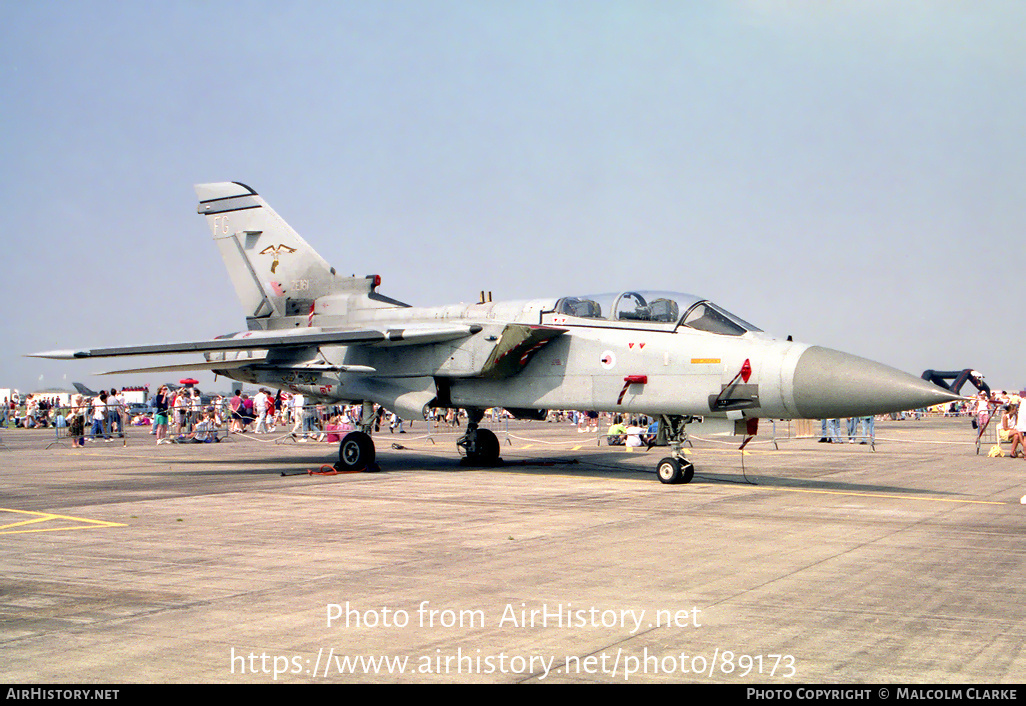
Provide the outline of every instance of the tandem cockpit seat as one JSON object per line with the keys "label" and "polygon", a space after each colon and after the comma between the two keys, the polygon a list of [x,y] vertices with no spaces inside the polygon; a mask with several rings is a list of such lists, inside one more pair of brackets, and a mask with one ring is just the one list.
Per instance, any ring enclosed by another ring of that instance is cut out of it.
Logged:
{"label": "tandem cockpit seat", "polygon": [[557,309],[558,313],[570,316],[585,318],[602,318],[602,313],[601,306],[594,300],[575,297],[564,297],[560,301]]}

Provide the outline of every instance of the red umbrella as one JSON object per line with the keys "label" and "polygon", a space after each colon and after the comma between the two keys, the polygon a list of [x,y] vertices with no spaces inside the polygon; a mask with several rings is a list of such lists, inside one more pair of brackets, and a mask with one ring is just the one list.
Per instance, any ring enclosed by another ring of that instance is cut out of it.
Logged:
{"label": "red umbrella", "polygon": [[190,378],[186,378],[179,381],[181,385],[195,385],[199,383],[199,381],[195,379]]}

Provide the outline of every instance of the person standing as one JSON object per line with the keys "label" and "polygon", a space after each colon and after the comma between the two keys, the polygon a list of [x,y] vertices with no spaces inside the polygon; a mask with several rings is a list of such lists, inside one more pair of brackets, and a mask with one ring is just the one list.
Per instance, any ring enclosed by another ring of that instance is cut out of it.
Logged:
{"label": "person standing", "polygon": [[276,429],[276,422],[277,414],[280,410],[280,389],[275,397],[271,397],[269,390],[267,393],[268,397],[267,406],[267,428],[269,433],[273,433]]}
{"label": "person standing", "polygon": [[403,429],[403,421],[396,412],[392,412],[389,425],[390,433],[394,433],[398,430],[398,433],[406,433]]}
{"label": "person standing", "polygon": [[990,419],[990,402],[988,394],[984,391],[980,391],[975,401],[976,402],[975,411],[978,432],[978,436],[982,435]]}
{"label": "person standing", "polygon": [[154,399],[154,420],[153,422],[157,445],[165,442],[168,430],[169,412],[171,402],[169,389],[166,385],[162,385]]}
{"label": "person standing", "polygon": [[188,419],[188,406],[187,389],[181,388],[175,392],[172,406],[174,414],[174,428],[172,432],[174,436],[179,436],[185,433]]}
{"label": "person standing", "polygon": [[241,390],[235,389],[233,397],[229,400],[230,414],[230,431],[236,433],[240,433],[242,416],[241,412],[242,406]]}
{"label": "person standing", "polygon": [[870,416],[861,418],[862,436],[863,438],[859,443],[864,445],[873,442],[875,439],[875,416]]}
{"label": "person standing", "polygon": [[268,396],[265,388],[260,388],[253,401],[255,414],[257,418],[257,424],[254,433],[259,434],[267,433],[267,414]]}
{"label": "person standing", "polygon": [[835,419],[825,419],[821,421],[822,431],[820,442],[831,443],[842,443],[841,434],[840,418]]}
{"label": "person standing", "polygon": [[192,388],[190,392],[189,403],[189,423],[190,431],[198,422],[203,411],[201,393],[198,389]]}
{"label": "person standing", "polygon": [[103,434],[105,441],[111,441],[108,430],[104,427],[107,417],[107,395],[106,391],[101,391],[98,396],[93,399],[92,404],[92,417],[91,440],[95,441],[98,434]]}
{"label": "person standing", "polygon": [[72,404],[70,412],[71,419],[68,433],[71,438],[73,447],[85,447],[84,430],[86,408],[83,403],[83,396],[77,393],[72,399]]}
{"label": "person standing", "polygon": [[124,411],[123,397],[120,397],[116,388],[112,388],[108,396],[108,429],[113,436],[116,433],[119,437],[123,437],[123,422],[122,415]]}
{"label": "person standing", "polygon": [[254,407],[252,398],[249,397],[249,395],[244,393],[242,396],[243,432],[247,431],[249,426],[254,420]]}
{"label": "person standing", "polygon": [[293,412],[293,417],[294,423],[291,435],[295,436],[300,430],[305,429],[305,420],[307,412],[304,406],[305,402],[304,395],[300,392],[295,392],[291,397],[290,402]]}

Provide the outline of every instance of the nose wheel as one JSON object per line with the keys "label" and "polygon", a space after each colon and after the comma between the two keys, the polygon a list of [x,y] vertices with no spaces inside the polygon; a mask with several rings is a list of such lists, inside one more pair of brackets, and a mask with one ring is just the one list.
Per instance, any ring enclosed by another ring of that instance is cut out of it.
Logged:
{"label": "nose wheel", "polygon": [[465,451],[465,462],[472,465],[483,465],[490,466],[499,464],[500,444],[495,434],[487,429],[476,429],[473,434],[469,434],[457,441],[457,445]]}
{"label": "nose wheel", "polygon": [[656,471],[660,481],[665,484],[684,484],[688,483],[693,479],[694,473],[694,468],[693,464],[685,459],[678,459],[670,457],[665,457],[658,463]]}
{"label": "nose wheel", "polygon": [[479,428],[479,424],[483,417],[483,410],[471,408],[468,411],[468,425],[466,433],[456,442],[458,447],[464,452],[465,456],[461,463],[476,465],[494,466],[501,463],[499,456],[501,447],[496,435],[488,429]]}

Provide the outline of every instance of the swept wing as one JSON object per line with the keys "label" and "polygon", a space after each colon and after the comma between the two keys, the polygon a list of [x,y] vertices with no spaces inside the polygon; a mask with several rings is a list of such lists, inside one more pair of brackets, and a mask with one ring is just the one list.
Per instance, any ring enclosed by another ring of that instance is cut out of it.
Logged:
{"label": "swept wing", "polygon": [[206,340],[105,348],[56,350],[29,354],[32,358],[71,359],[218,352],[332,345],[355,346],[365,345],[384,346],[411,345],[440,342],[468,337],[482,329],[476,325],[444,325],[440,326],[412,326],[404,328],[372,329],[330,331],[272,332],[247,332],[232,338],[221,338]]}

